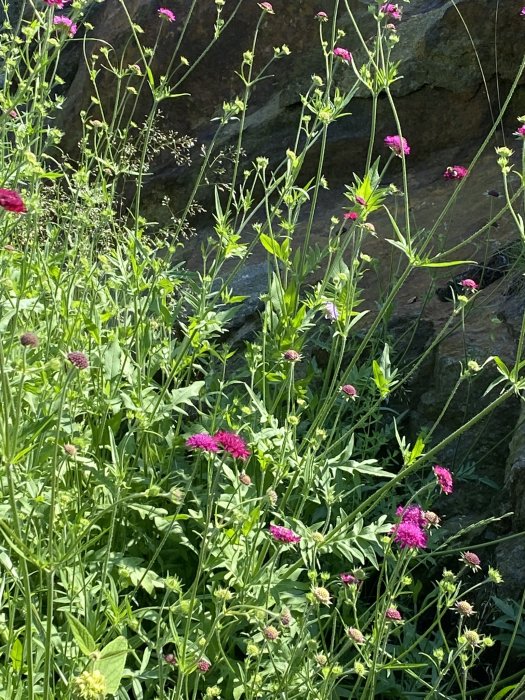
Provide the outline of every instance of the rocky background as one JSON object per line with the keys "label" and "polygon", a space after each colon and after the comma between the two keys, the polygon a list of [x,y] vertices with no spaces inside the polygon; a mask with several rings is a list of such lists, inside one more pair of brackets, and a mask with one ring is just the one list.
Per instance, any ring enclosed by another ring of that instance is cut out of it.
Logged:
{"label": "rocky background", "polygon": [[[448,164],[468,164],[495,121],[522,61],[525,43],[525,21],[518,16],[523,3],[516,0],[413,0],[405,7],[398,31],[400,40],[394,51],[402,79],[393,86],[401,122],[412,149],[409,162],[412,212],[417,227],[430,227],[456,184],[443,182],[442,173]],[[447,449],[440,462],[466,473],[455,494],[440,504],[449,529],[468,526],[490,514],[500,515],[513,510],[514,516],[472,532],[473,543],[525,531],[525,410],[518,397],[498,410],[488,421]],[[242,86],[234,71],[240,67],[243,52],[251,47],[253,32],[260,14],[256,0],[241,0],[241,8],[214,47],[199,61],[213,36],[216,7],[212,0],[199,0],[186,34],[182,36],[190,0],[164,1],[177,15],[177,22],[164,26],[154,73],[162,75],[180,41],[180,51],[195,68],[178,90],[189,96],[162,104],[167,126],[204,144],[211,138],[223,101],[241,94]],[[278,162],[292,142],[300,109],[300,94],[307,91],[312,73],[323,73],[318,22],[313,18],[320,9],[332,15],[335,0],[272,0],[275,14],[264,17],[256,60],[261,65],[272,55],[274,46],[288,45],[292,55],[274,64],[271,78],[258,83],[252,96],[244,144],[247,161],[260,154]],[[476,295],[463,332],[458,326],[433,351],[430,359],[420,370],[404,400],[408,412],[404,428],[413,438],[438,417],[467,359],[483,360],[494,354],[511,363],[524,312],[523,263],[518,262],[504,279]],[[343,185],[362,170],[370,129],[371,100],[363,93],[351,102],[352,115],[335,122],[330,131],[325,170],[330,189],[320,201],[314,238],[322,242],[331,215],[341,213]],[[498,206],[498,199],[484,193],[501,189],[501,178],[493,151],[489,149],[469,176],[459,204],[452,209],[439,234],[443,245],[458,244],[488,219]],[[433,277],[428,271],[417,272],[399,298],[392,329],[402,335],[406,328],[419,323],[413,340],[419,349],[429,345],[451,313],[451,306],[436,299],[432,290],[458,270]],[[89,72],[81,59],[81,43],[76,41],[61,69],[67,99],[58,124],[67,129],[65,147],[74,154],[79,136],[78,110],[91,109]],[[90,3],[85,18],[96,27],[95,37],[111,45],[130,65],[140,58],[128,41],[128,23],[119,0]],[[193,172],[165,157],[156,162],[155,171],[146,184],[149,207],[158,217],[163,196],[184,201]],[[498,373],[492,368],[469,382],[467,395],[461,393],[447,411],[435,440],[460,426],[489,400],[483,392]],[[487,554],[502,571],[508,595],[519,596],[525,584],[525,538],[514,537]],[[237,334],[257,321],[253,312],[267,279],[261,255],[256,255],[238,280],[238,292],[251,296],[237,322]],[[456,256],[481,261],[518,236],[510,220],[503,219],[478,246],[459,251]],[[158,26],[157,3],[125,0],[130,16],[144,31],[144,44],[153,46]],[[517,116],[525,113],[525,83],[522,78],[493,142],[511,146]],[[396,132],[389,105],[381,98],[377,129],[377,154],[382,153],[382,136]],[[369,241],[366,251],[377,260],[376,270],[392,253],[379,234],[386,223],[379,218],[375,222],[379,237]],[[365,1],[347,0],[365,37],[373,32]],[[362,60],[355,32],[349,21],[340,21],[347,35],[338,43],[352,51],[357,66]],[[209,217],[202,220],[196,241],[185,248],[189,265],[199,265],[199,238],[205,235]],[[97,84],[110,104],[114,90],[111,75],[102,71]],[[370,274],[364,296],[373,302],[378,275]],[[11,0],[9,10],[14,20],[24,5],[22,0]],[[343,87],[351,84],[353,75],[340,70],[338,75]],[[227,21],[237,2],[227,0],[222,15]],[[235,124],[221,141],[225,148],[235,136]],[[138,104],[138,115],[148,112],[147,96]],[[313,152],[305,176],[312,173],[317,161]],[[97,43],[87,43],[87,54],[97,49]],[[203,205],[207,204],[207,192],[202,193]]]}

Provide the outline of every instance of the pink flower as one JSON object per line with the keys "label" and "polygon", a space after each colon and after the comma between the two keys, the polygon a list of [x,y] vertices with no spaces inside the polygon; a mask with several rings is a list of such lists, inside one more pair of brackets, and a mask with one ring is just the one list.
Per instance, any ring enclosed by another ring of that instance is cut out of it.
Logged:
{"label": "pink flower", "polygon": [[186,441],[186,445],[189,449],[200,450],[207,452],[214,453],[218,452],[218,446],[216,441],[214,437],[205,433],[201,433],[190,436]]}
{"label": "pink flower", "polygon": [[356,388],[352,385],[348,384],[341,386],[340,390],[347,396],[350,398],[355,400],[358,396]]}
{"label": "pink flower", "polygon": [[78,28],[76,24],[72,20],[65,16],[60,15],[56,15],[53,19],[53,24],[59,28],[65,28],[68,32],[70,37],[73,37],[76,33]]}
{"label": "pink flower", "polygon": [[206,659],[202,658],[197,662],[197,667],[200,672],[205,673],[209,671],[211,667],[211,663]]}
{"label": "pink flower", "polygon": [[472,291],[479,289],[479,284],[470,278],[466,278],[462,280],[459,283],[464,289]]}
{"label": "pink flower", "polygon": [[158,14],[161,19],[164,19],[170,23],[175,21],[176,20],[176,16],[175,15],[172,11],[167,8],[162,7],[158,9]]}
{"label": "pink flower", "polygon": [[351,211],[353,212],[345,212],[343,216],[344,219],[347,220],[357,220],[359,217],[358,213]]}
{"label": "pink flower", "polygon": [[402,153],[406,155],[410,155],[410,147],[407,142],[405,138],[398,135],[394,135],[390,136],[385,136],[384,141],[385,145],[391,149],[396,155],[401,156]]}
{"label": "pink flower", "polygon": [[319,11],[315,16],[316,19],[321,22],[327,22],[328,20],[328,15],[323,11]]}
{"label": "pink flower", "polygon": [[394,535],[394,541],[402,548],[421,549],[427,547],[427,534],[417,523],[410,521],[402,521],[402,522],[394,526],[392,531]]}
{"label": "pink flower", "polygon": [[410,522],[417,525],[418,527],[422,528],[425,526],[426,522],[423,511],[419,505],[413,504],[406,507],[400,505],[396,510],[396,516],[400,517],[402,522]]}
{"label": "pink flower", "polygon": [[446,468],[439,465],[434,465],[432,469],[436,477],[438,485],[439,485],[443,493],[447,495],[453,493],[453,480],[451,472]]}
{"label": "pink flower", "polygon": [[525,6],[521,9],[520,14],[520,16],[525,17]]}
{"label": "pink flower", "polygon": [[481,569],[481,562],[479,558],[476,554],[472,552],[467,551],[462,553],[459,561],[461,561],[475,572]]}
{"label": "pink flower", "polygon": [[15,191],[6,189],[0,189],[0,206],[8,211],[18,213],[22,213],[26,212],[26,208],[22,199],[19,194]]}
{"label": "pink flower", "polygon": [[274,525],[269,525],[269,531],[274,540],[290,544],[294,544],[300,541],[301,537],[292,531],[292,530],[282,526]]}
{"label": "pink flower", "polygon": [[358,583],[358,579],[356,577],[349,573],[340,573],[339,577],[343,584],[346,586]]}
{"label": "pink flower", "polygon": [[356,196],[355,199],[356,202],[362,206],[367,206],[367,202],[366,201],[363,197],[359,196]]}
{"label": "pink flower", "polygon": [[394,20],[401,20],[401,11],[397,4],[390,3],[386,3],[380,6],[380,12],[387,15],[388,15]]}
{"label": "pink flower", "polygon": [[449,180],[451,179],[460,180],[467,176],[469,172],[467,168],[457,165],[452,166],[448,166],[445,171],[443,175],[444,178]]}
{"label": "pink flower", "polygon": [[[518,136],[525,137],[525,124],[523,124],[519,127],[518,127],[517,131],[513,132],[514,135]],[[522,13],[524,9],[525,11],[525,8],[523,8]]]}
{"label": "pink flower", "polygon": [[270,2],[263,2],[258,4],[259,7],[265,12],[269,14],[275,14],[272,6]]}
{"label": "pink flower", "polygon": [[325,319],[329,320],[333,322],[339,317],[339,313],[336,306],[333,302],[327,302],[325,305]]}
{"label": "pink flower", "polygon": [[341,58],[342,61],[347,64],[351,62],[352,60],[352,55],[347,49],[339,47],[335,47],[333,51],[334,56]]}
{"label": "pink flower", "polygon": [[296,362],[301,360],[302,359],[302,355],[300,353],[293,349],[289,349],[283,353],[283,358],[288,361],[292,362]]}
{"label": "pink flower", "polygon": [[402,621],[402,617],[401,613],[395,608],[391,607],[387,609],[385,613],[385,617],[390,620],[398,621]]}
{"label": "pink flower", "polygon": [[250,455],[250,452],[247,448],[245,441],[240,436],[235,433],[224,431],[219,431],[214,437],[216,443],[235,458],[246,460]]}
{"label": "pink flower", "polygon": [[64,6],[69,3],[70,0],[44,0],[44,1],[47,5],[56,7],[59,9],[63,9]]}

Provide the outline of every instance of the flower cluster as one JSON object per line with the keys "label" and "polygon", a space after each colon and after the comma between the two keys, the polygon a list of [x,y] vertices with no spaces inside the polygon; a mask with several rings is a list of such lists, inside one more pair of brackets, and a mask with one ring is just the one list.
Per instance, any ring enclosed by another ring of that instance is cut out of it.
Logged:
{"label": "flower cluster", "polygon": [[349,64],[352,60],[352,55],[347,49],[340,47],[336,47],[333,51],[334,56],[335,56],[341,59],[344,63]]}
{"label": "flower cluster", "polygon": [[269,530],[270,534],[274,540],[282,542],[289,544],[294,544],[300,541],[302,538],[290,529],[282,526],[274,525],[270,525]]}
{"label": "flower cluster", "polygon": [[159,8],[158,13],[159,17],[171,23],[175,21],[176,20],[176,16],[175,15],[172,11],[167,8],[161,7],[163,8]]}
{"label": "flower cluster", "polygon": [[395,514],[402,519],[398,524],[394,525],[391,532],[394,536],[394,542],[398,544],[401,548],[420,549],[427,547],[428,537],[425,528],[427,524],[423,510],[417,505],[412,505],[405,507],[399,506]]}
{"label": "flower cluster", "polygon": [[200,450],[211,453],[216,453],[221,448],[235,458],[246,460],[250,456],[250,452],[247,447],[245,441],[238,434],[226,431],[219,431],[214,436],[204,433],[195,434],[189,437],[186,441],[186,447],[196,450]]}
{"label": "flower cluster", "polygon": [[58,29],[62,29],[67,31],[70,37],[73,37],[76,33],[78,28],[76,24],[72,20],[65,16],[60,15],[56,15],[53,19],[53,23]]}
{"label": "flower cluster", "polygon": [[384,137],[384,142],[387,147],[391,149],[392,152],[399,156],[403,155],[409,155],[411,150],[406,139],[398,135],[392,135]]}
{"label": "flower cluster", "polygon": [[468,175],[468,169],[463,166],[455,165],[451,166],[448,166],[443,174],[443,177],[448,180],[454,179],[455,180],[460,180],[464,178]]}
{"label": "flower cluster", "polygon": [[[436,477],[438,485],[440,486],[441,490],[445,495],[450,495],[453,491],[453,480],[451,472],[446,468],[439,465],[433,465],[433,471]],[[463,280],[463,283],[469,282],[472,283],[472,280]],[[465,284],[466,287],[473,288],[470,284]],[[476,282],[475,284],[477,289]]]}
{"label": "flower cluster", "polygon": [[0,207],[1,207],[8,211],[18,213],[22,213],[26,212],[26,208],[22,199],[19,194],[15,191],[7,189],[0,189]]}
{"label": "flower cluster", "polygon": [[401,20],[401,11],[397,4],[391,3],[385,3],[380,6],[380,12],[384,14],[389,16],[393,20]]}

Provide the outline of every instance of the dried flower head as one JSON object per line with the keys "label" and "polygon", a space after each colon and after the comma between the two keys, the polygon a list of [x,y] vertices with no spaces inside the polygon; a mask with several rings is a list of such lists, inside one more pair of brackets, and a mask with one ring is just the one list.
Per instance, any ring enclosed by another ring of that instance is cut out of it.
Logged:
{"label": "dried flower head", "polygon": [[0,207],[1,207],[8,211],[16,213],[22,213],[26,212],[26,208],[24,203],[22,199],[19,194],[15,191],[7,189],[0,189]]}
{"label": "dried flower head", "polygon": [[472,552],[467,551],[462,553],[459,561],[463,562],[467,566],[474,572],[481,570],[481,562],[479,558],[476,554]]}
{"label": "dried flower head", "polygon": [[164,662],[170,665],[175,666],[177,665],[177,660],[175,654],[171,653],[168,653],[163,656]]}
{"label": "dried flower head", "polygon": [[242,471],[239,475],[239,482],[245,486],[249,486],[253,483],[249,475]]}
{"label": "dried flower head", "polygon": [[267,640],[271,641],[275,641],[280,636],[280,632],[273,626],[269,626],[265,627],[263,631],[263,635]]}
{"label": "dried flower head", "polygon": [[270,534],[274,540],[290,544],[294,544],[300,541],[302,538],[290,529],[282,526],[274,525],[270,525],[269,530]]}
{"label": "dried flower head", "polygon": [[67,358],[76,368],[80,370],[87,369],[89,366],[89,360],[87,356],[82,352],[76,351],[72,351],[67,354]]}
{"label": "dried flower head", "polygon": [[385,615],[385,617],[389,620],[397,621],[401,621],[402,620],[402,616],[400,612],[395,608],[394,607],[390,607],[386,610]]}
{"label": "dried flower head", "polygon": [[328,606],[331,605],[332,599],[331,601],[331,596],[329,592],[326,588],[322,587],[315,587],[312,589],[312,593],[315,599],[320,603]]}
{"label": "dried flower head", "polygon": [[25,347],[34,348],[38,347],[39,343],[39,338],[35,333],[31,332],[24,332],[20,337],[20,341],[21,345]]}
{"label": "dried flower head", "polygon": [[281,613],[280,618],[280,624],[286,627],[290,625],[293,620],[293,618],[289,610],[285,608]]}
{"label": "dried flower head", "polygon": [[366,641],[364,636],[359,629],[353,627],[349,627],[346,631],[347,636],[356,644],[362,644]]}
{"label": "dried flower head", "polygon": [[323,11],[319,11],[315,16],[315,20],[316,19],[321,22],[326,22],[328,21],[328,17],[327,13]]}
{"label": "dried flower head", "polygon": [[440,486],[441,490],[445,495],[450,495],[453,491],[453,480],[451,472],[446,468],[439,465],[434,465],[432,469],[437,480],[438,485]]}
{"label": "dried flower head", "polygon": [[277,493],[274,489],[270,488],[266,490],[266,496],[271,505],[275,506],[276,505],[278,500],[278,495]]}
{"label": "dried flower head", "polygon": [[190,436],[186,441],[186,447],[193,450],[200,450],[205,452],[214,453],[218,452],[218,445],[216,439],[212,436],[205,433],[200,433]]}
{"label": "dried flower head", "polygon": [[75,445],[74,445],[70,443],[67,443],[63,445],[63,449],[66,454],[72,457],[74,457],[77,455],[78,451]]}
{"label": "dried flower head", "polygon": [[326,655],[322,653],[319,653],[314,656],[314,659],[319,666],[323,667],[328,663],[328,659]]}
{"label": "dried flower head", "polygon": [[468,617],[472,615],[476,614],[476,612],[471,604],[467,601],[456,601],[454,607],[455,611],[463,617]]}
{"label": "dried flower head", "polygon": [[262,3],[258,3],[258,6],[265,12],[269,14],[275,14],[275,13],[272,6],[270,2],[260,2]]}
{"label": "dried flower head", "polygon": [[292,349],[289,349],[283,353],[283,358],[288,361],[291,362],[296,362],[301,360],[302,359],[302,355],[296,351]]}
{"label": "dried flower head", "polygon": [[436,528],[440,527],[441,518],[433,511],[425,511],[423,515],[427,526]]}
{"label": "dried flower head", "polygon": [[411,150],[406,139],[398,135],[393,135],[384,137],[384,142],[387,147],[394,153],[399,156],[403,155],[409,155]]}
{"label": "dried flower head", "polygon": [[341,386],[340,391],[344,394],[349,398],[353,399],[354,400],[359,397],[356,389],[353,385],[349,384],[344,384],[346,385]]}

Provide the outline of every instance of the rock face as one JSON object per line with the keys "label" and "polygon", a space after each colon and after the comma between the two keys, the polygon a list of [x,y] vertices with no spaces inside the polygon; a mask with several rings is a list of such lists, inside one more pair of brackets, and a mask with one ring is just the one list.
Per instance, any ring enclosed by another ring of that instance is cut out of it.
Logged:
{"label": "rock face", "polygon": [[[514,38],[524,28],[515,5],[487,0],[415,0],[404,8],[403,20],[398,24],[399,43],[392,49],[403,79],[392,85],[402,125],[412,147],[412,158],[422,160],[444,146],[461,148],[466,141],[479,142],[491,126],[522,59],[521,43]],[[243,52],[252,48],[253,34],[261,12],[255,0],[241,2],[232,22],[228,21],[237,5],[227,1],[222,16],[227,23],[217,42],[206,52],[214,33],[217,6],[212,2],[198,2],[186,28],[190,2],[186,0],[177,11],[176,23],[163,22],[157,17],[156,6],[137,0],[126,0],[129,16],[145,30],[141,36],[146,46],[153,46],[161,29],[153,73],[160,76],[170,65],[175,51],[184,56],[194,68],[177,90],[190,95],[162,103],[168,127],[196,137],[203,143],[209,140],[217,124],[209,121],[219,113],[223,101],[242,94],[242,85],[235,73],[241,65]],[[273,47],[288,44],[292,55],[272,64],[270,77],[255,85],[248,112],[244,144],[248,160],[259,154],[278,160],[292,143],[301,107],[300,94],[307,91],[312,73],[323,75],[323,59],[319,41],[318,3],[314,0],[273,1],[275,15],[265,14],[260,23],[255,65],[262,66],[273,54]],[[370,97],[361,90],[351,104],[352,115],[339,120],[331,127],[325,168],[332,181],[361,165],[369,137]],[[94,36],[116,48],[116,57],[125,56],[124,65],[141,61],[129,38],[128,22],[119,2],[107,2],[90,6],[88,19],[95,27]],[[74,126],[80,108],[89,108],[90,87],[88,69],[78,60],[71,60],[65,70],[69,86],[61,123]],[[159,197],[187,187],[189,173],[166,160],[159,163],[149,185]],[[353,51],[356,68],[362,63],[364,57],[350,19],[342,15],[340,25],[347,35],[337,43]],[[395,133],[395,122],[386,99],[381,96],[377,126],[378,150],[384,133]],[[363,2],[350,0],[350,6],[365,38],[373,36],[372,20]],[[102,93],[111,105],[113,93],[112,76],[101,70],[98,82]],[[341,64],[336,77],[344,88],[355,80],[352,69]],[[516,94],[512,117],[525,111],[525,93],[522,88]],[[149,105],[147,97],[139,100],[135,116],[139,124]],[[77,140],[73,127],[65,145],[73,151]],[[234,127],[224,134],[223,145],[234,137]],[[335,2],[329,0],[323,8],[331,16]],[[86,47],[88,54],[99,46],[91,41]],[[329,40],[329,23],[320,26]]]}

